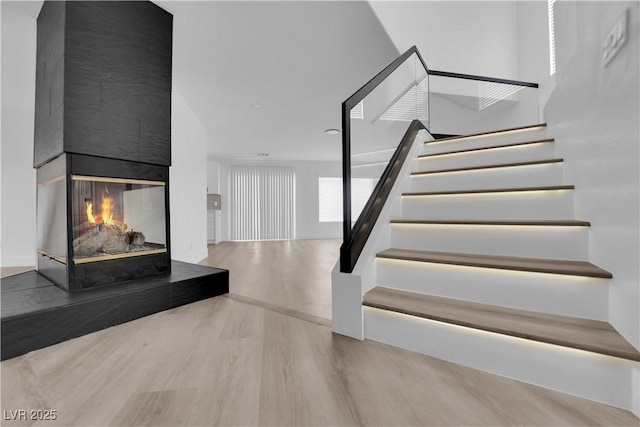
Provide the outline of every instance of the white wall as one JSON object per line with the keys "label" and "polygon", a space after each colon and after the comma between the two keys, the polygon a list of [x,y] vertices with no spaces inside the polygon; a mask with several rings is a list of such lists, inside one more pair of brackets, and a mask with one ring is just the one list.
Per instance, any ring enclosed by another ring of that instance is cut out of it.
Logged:
{"label": "white wall", "polygon": [[516,2],[495,1],[491,2],[479,1],[370,1],[371,6],[399,51],[403,52],[414,44],[418,47],[428,67],[437,70],[515,79],[518,75],[518,66]]}
{"label": "white wall", "polygon": [[487,90],[486,84],[474,81],[433,76],[429,77],[430,103],[430,116],[429,129],[434,133],[465,134],[532,124],[543,121],[542,113],[544,104],[553,86],[549,84],[546,1],[371,1],[371,6],[398,49],[402,52],[414,44],[419,48],[428,67],[437,70],[535,82],[540,84],[540,89],[524,89],[504,100],[478,112],[479,94]]}
{"label": "white wall", "polygon": [[1,20],[2,99],[1,126],[1,221],[0,244],[1,245],[1,266],[35,266],[35,233],[36,195],[35,171],[33,167],[35,80],[36,18],[15,3],[2,1],[0,5],[2,15]]}
{"label": "white wall", "polygon": [[172,92],[172,165],[170,169],[170,209],[171,231],[171,253],[172,259],[188,262],[196,263],[207,257],[207,225],[206,202],[207,172],[206,149],[206,140],[207,136],[205,128],[187,104],[175,85]]}
{"label": "white wall", "polygon": [[220,163],[216,161],[207,161],[207,193],[214,194],[218,194],[220,191]]}
{"label": "white wall", "polygon": [[[207,161],[207,194],[220,194],[220,163],[216,161]],[[220,237],[221,233],[221,226],[220,211],[207,211],[207,218],[208,223],[207,234],[207,239],[208,243],[218,243],[221,241]]]}
{"label": "white wall", "polygon": [[296,238],[301,239],[332,238],[342,238],[342,222],[319,222],[319,194],[318,177],[342,177],[341,164],[336,162],[304,162],[296,164],[296,207],[297,211],[296,220]]}
{"label": "white wall", "polygon": [[[296,175],[296,239],[305,239],[342,238],[342,222],[319,222],[318,177],[341,177],[341,164],[337,162],[315,162],[267,161],[233,160],[223,159],[213,163],[219,164],[220,188],[222,209],[220,217],[220,240],[224,241],[229,240],[230,231],[229,193],[230,195],[229,169],[230,165],[253,164],[294,167]],[[210,171],[214,169],[210,167]]]}
{"label": "white wall", "polygon": [[[639,14],[640,4],[634,1],[620,2],[602,2],[556,2],[556,31],[558,62],[555,90],[547,103],[547,117],[550,135],[554,136],[559,157],[564,157],[567,182],[575,185],[575,211],[578,218],[590,220],[592,224],[589,234],[589,247],[590,261],[612,272],[613,276],[609,290],[609,321],[635,348],[640,348],[640,197],[640,141]],[[602,47],[606,35],[626,8],[630,11],[627,32],[627,44],[605,69],[602,64]]]}
{"label": "white wall", "polygon": [[549,97],[555,86],[555,75],[550,75],[548,8],[548,1],[518,1],[516,5],[518,30],[518,79],[538,83],[539,87],[537,91],[539,99],[539,114],[540,122],[544,122],[544,108]]}

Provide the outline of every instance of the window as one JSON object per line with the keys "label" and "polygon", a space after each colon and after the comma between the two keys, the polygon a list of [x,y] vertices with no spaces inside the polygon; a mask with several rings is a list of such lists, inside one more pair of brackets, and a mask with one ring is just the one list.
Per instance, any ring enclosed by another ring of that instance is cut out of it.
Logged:
{"label": "window", "polygon": [[549,39],[550,68],[550,75],[554,75],[556,71],[556,66],[555,43],[555,31],[554,6],[555,0],[548,0],[548,17]]}
{"label": "window", "polygon": [[361,100],[358,104],[351,109],[350,114],[350,118],[353,119],[363,119],[364,117],[364,109],[363,104],[364,100]]}
{"label": "window", "polygon": [[[343,222],[342,178],[336,177],[318,177],[319,189],[319,222]],[[352,193],[352,221],[356,221],[369,198],[377,182],[377,179],[367,178],[353,178],[351,191]]]}

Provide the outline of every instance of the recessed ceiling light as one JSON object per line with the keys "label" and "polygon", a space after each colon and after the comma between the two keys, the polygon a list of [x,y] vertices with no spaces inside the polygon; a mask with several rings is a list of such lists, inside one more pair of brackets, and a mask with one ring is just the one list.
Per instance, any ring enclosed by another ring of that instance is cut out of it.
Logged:
{"label": "recessed ceiling light", "polygon": [[340,130],[336,129],[329,129],[325,130],[325,133],[329,135],[336,135],[340,134]]}
{"label": "recessed ceiling light", "polygon": [[263,104],[259,103],[256,103],[252,104],[252,107],[256,109],[259,109],[263,107]]}

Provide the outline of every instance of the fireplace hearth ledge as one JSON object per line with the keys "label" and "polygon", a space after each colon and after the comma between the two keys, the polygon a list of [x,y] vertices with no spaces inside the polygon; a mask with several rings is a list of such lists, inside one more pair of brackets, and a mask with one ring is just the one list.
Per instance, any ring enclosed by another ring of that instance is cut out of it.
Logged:
{"label": "fireplace hearth ledge", "polygon": [[155,313],[223,294],[229,293],[229,274],[227,270],[171,260],[171,275],[127,281],[116,285],[69,293],[61,289],[35,271],[31,271],[2,279],[1,290],[1,361],[42,348]]}

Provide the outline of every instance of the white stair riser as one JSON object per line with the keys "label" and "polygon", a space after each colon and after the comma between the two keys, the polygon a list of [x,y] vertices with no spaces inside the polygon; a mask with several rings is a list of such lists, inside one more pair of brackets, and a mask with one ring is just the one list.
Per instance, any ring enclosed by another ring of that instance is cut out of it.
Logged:
{"label": "white stair riser", "polygon": [[638,375],[639,363],[622,359],[491,333],[428,320],[364,306],[365,337],[371,339],[477,369],[630,410],[634,409],[634,396],[638,396],[633,384],[633,378]]}
{"label": "white stair riser", "polygon": [[376,260],[377,276],[377,285],[392,288],[489,304],[604,321],[608,320],[608,279],[550,274],[442,264],[384,259]]}
{"label": "white stair riser", "polygon": [[471,225],[417,225],[391,224],[391,244],[393,248],[498,255],[588,261],[588,227],[532,226],[493,226]]}
{"label": "white stair riser", "polygon": [[571,190],[555,191],[518,192],[428,196],[417,197],[409,196],[402,196],[402,218],[413,219],[560,219],[573,218],[573,194]]}
{"label": "white stair riser", "polygon": [[421,175],[412,175],[411,180],[411,192],[444,191],[467,190],[508,187],[524,187],[555,186],[563,184],[563,176],[562,163],[553,163],[549,164],[475,170]]}
{"label": "white stair riser", "polygon": [[471,152],[451,154],[433,157],[419,158],[418,167],[417,171],[436,170],[440,169],[470,167],[476,166],[539,160],[554,158],[555,154],[555,148],[553,143],[541,143],[529,145]]}
{"label": "white stair riser", "polygon": [[424,154],[432,154],[444,152],[470,149],[523,142],[546,139],[547,137],[546,128],[541,128],[543,129],[522,131],[512,133],[494,134],[486,136],[460,139],[430,142],[426,144],[425,150]]}

